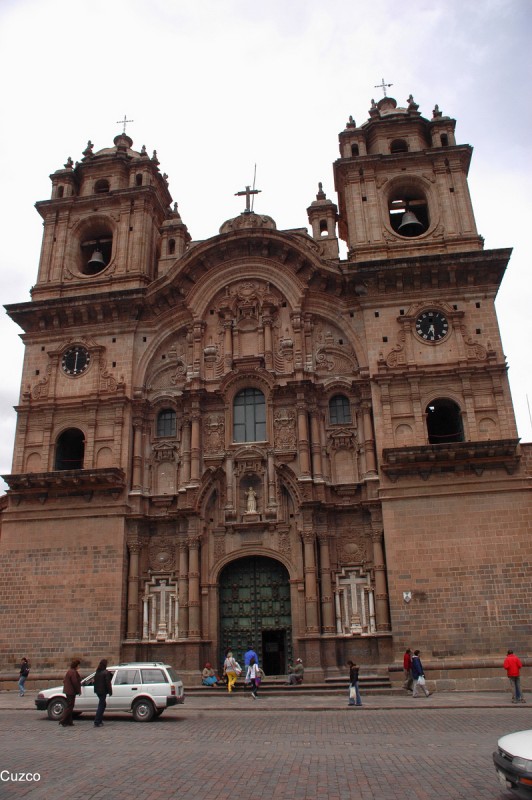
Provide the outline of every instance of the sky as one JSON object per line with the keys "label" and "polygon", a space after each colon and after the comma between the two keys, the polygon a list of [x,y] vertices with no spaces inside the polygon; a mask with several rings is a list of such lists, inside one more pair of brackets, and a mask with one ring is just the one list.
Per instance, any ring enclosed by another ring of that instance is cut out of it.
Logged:
{"label": "sky", "polygon": [[[170,192],[194,241],[216,235],[222,222],[244,210],[244,201],[234,194],[252,182],[256,163],[258,194],[254,210],[274,218],[279,229],[309,227],[306,211],[322,182],[327,196],[335,201],[332,166],[338,155],[338,135],[351,114],[359,125],[366,121],[372,98],[381,98],[380,80],[393,84],[387,91],[402,107],[411,93],[423,116],[430,118],[435,104],[457,121],[456,142],[474,146],[469,182],[478,229],[488,248],[515,248],[496,302],[521,441],[532,441],[532,427],[529,406],[532,402],[532,236],[530,153],[532,124],[531,81],[532,0],[355,0],[264,0],[260,3],[232,0],[0,0],[0,157],[1,193],[0,299],[3,304],[28,301],[37,273],[43,225],[33,203],[51,197],[50,174],[63,166],[69,156],[79,161],[90,138],[96,150],[111,146],[125,114],[134,149],[157,150],[161,172],[168,173]],[[0,474],[10,473],[23,352],[19,329],[1,309],[0,324],[4,370],[0,390]]]}

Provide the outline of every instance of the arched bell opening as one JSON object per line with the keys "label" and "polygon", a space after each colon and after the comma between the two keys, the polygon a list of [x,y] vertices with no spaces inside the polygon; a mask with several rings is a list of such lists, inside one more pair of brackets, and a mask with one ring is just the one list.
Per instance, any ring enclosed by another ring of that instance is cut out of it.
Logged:
{"label": "arched bell opening", "polygon": [[413,185],[400,185],[395,187],[389,197],[388,202],[389,221],[392,228],[398,235],[410,238],[414,238],[423,234],[428,230],[430,223],[428,200],[420,186]]}
{"label": "arched bell opening", "polygon": [[83,469],[85,442],[84,433],[80,430],[75,428],[70,428],[62,432],[57,440],[54,470],[74,470]]}
{"label": "arched bell opening", "polygon": [[464,441],[464,434],[460,408],[454,401],[444,398],[438,398],[431,402],[426,409],[427,432],[428,436],[429,444],[446,444]]}
{"label": "arched bell opening", "polygon": [[288,663],[292,662],[292,622],[289,574],[285,566],[275,559],[262,556],[251,556],[233,561],[222,570],[219,577],[219,658],[222,663],[229,648],[243,667],[243,656],[250,646],[258,653],[260,665],[268,676],[286,674]]}
{"label": "arched bell opening", "polygon": [[112,256],[113,234],[110,224],[102,219],[97,219],[85,226],[80,237],[80,246],[78,267],[80,272],[84,275],[89,276],[96,275],[103,271],[109,264]]}

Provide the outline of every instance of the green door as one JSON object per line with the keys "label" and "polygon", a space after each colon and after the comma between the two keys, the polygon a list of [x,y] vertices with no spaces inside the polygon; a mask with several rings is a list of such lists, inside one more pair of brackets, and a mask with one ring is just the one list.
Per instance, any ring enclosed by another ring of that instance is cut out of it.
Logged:
{"label": "green door", "polygon": [[231,648],[236,659],[243,665],[243,657],[250,644],[258,654],[260,663],[267,675],[286,673],[287,664],[292,659],[291,613],[289,576],[287,570],[280,562],[264,557],[246,557],[233,562],[224,569],[220,576],[220,657],[222,664],[227,649]]}

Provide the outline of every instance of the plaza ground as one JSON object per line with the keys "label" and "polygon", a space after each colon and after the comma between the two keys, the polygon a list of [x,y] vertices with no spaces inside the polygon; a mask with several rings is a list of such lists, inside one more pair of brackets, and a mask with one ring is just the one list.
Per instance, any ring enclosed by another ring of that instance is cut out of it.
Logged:
{"label": "plaza ground", "polygon": [[152,724],[135,723],[128,714],[109,715],[103,728],[95,730],[91,714],[80,718],[73,729],[63,729],[34,708],[35,692],[21,698],[14,692],[0,692],[0,724],[2,738],[0,771],[40,773],[39,782],[0,782],[0,797],[93,800],[168,800],[235,800],[239,798],[277,798],[284,800],[411,800],[508,800],[513,796],[499,786],[490,756],[501,734],[532,727],[532,705],[512,706],[508,695],[495,693],[452,693],[421,697],[365,697],[363,708],[349,708],[346,697],[303,697],[291,695],[253,700],[241,689],[232,697],[223,690],[217,695],[188,697],[185,706],[168,710]]}

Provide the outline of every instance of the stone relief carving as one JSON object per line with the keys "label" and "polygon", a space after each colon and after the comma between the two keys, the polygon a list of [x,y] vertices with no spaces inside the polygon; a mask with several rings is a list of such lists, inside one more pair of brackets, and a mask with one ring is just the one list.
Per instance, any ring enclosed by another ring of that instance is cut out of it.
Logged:
{"label": "stone relief carving", "polygon": [[225,422],[222,414],[209,414],[205,420],[203,428],[204,436],[204,449],[206,453],[218,453],[224,449],[225,439]]}
{"label": "stone relief carving", "polygon": [[332,373],[336,375],[343,374],[351,374],[357,370],[358,366],[353,348],[346,342],[345,335],[336,326],[319,324],[314,327],[313,342],[313,349],[315,353],[315,368],[317,372]]}
{"label": "stone relief carving", "polygon": [[281,408],[275,411],[274,418],[274,435],[275,447],[281,449],[295,449],[296,445],[296,414],[293,409]]}
{"label": "stone relief carving", "polygon": [[174,542],[169,536],[160,536],[153,539],[150,543],[148,549],[149,562],[151,570],[159,572],[167,572],[175,570],[175,549]]}

